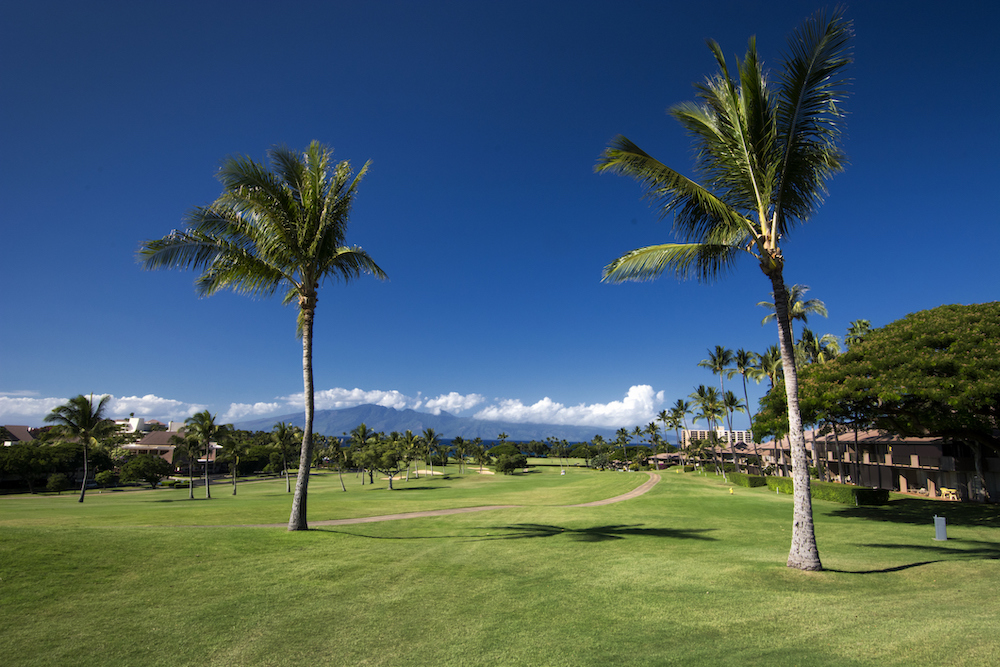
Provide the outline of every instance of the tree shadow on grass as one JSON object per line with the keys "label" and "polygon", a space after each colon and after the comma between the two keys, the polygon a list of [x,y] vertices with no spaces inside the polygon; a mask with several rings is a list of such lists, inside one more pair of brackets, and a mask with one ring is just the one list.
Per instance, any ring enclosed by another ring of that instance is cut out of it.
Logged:
{"label": "tree shadow on grass", "polygon": [[895,572],[935,563],[962,560],[1000,560],[1000,544],[986,541],[959,539],[951,538],[948,542],[957,544],[957,547],[946,546],[942,543],[938,545],[888,544],[862,544],[857,546],[868,548],[877,548],[882,549],[916,551],[932,555],[943,556],[939,558],[880,569],[853,571],[830,568],[823,568],[827,571],[848,574],[870,574]]}
{"label": "tree shadow on grass", "polygon": [[714,541],[717,539],[703,534],[715,529],[699,529],[683,530],[648,528],[640,528],[641,524],[627,525],[610,525],[581,529],[574,529],[542,524],[514,524],[503,526],[490,526],[478,528],[479,531],[488,531],[483,535],[380,536],[323,527],[311,528],[312,531],[332,533],[371,539],[396,540],[453,539],[467,541],[481,541],[523,539],[564,535],[575,541],[586,542],[598,542],[623,539],[628,536],[647,536],[678,539],[689,539]]}
{"label": "tree shadow on grass", "polygon": [[491,531],[506,531],[494,536],[490,532],[480,540],[502,540],[553,537],[559,535],[564,535],[575,541],[586,542],[598,542],[623,539],[628,536],[647,536],[677,539],[689,539],[715,541],[715,538],[703,534],[715,529],[689,529],[641,528],[642,524],[622,525],[607,525],[581,529],[567,528],[554,525],[525,523],[484,528]]}
{"label": "tree shadow on grass", "polygon": [[949,524],[959,526],[976,526],[1000,528],[1000,506],[992,504],[985,504],[946,502],[917,498],[894,499],[885,505],[871,506],[847,507],[830,512],[833,516],[859,518],[868,520],[933,526],[935,516],[944,516]]}

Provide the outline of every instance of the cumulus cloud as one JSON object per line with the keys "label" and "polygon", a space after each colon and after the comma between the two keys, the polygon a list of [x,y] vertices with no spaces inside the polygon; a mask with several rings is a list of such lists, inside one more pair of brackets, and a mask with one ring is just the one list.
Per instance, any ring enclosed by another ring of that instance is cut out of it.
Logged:
{"label": "cumulus cloud", "polygon": [[462,395],[456,392],[449,392],[451,393],[441,395],[436,398],[427,400],[424,405],[424,409],[431,413],[436,415],[440,414],[442,410],[449,412],[459,412],[470,409],[481,403],[485,400],[483,396],[475,393],[466,395]]}
{"label": "cumulus cloud", "polygon": [[654,420],[664,402],[664,391],[656,392],[648,385],[635,385],[630,388],[623,399],[607,403],[583,404],[568,406],[546,397],[531,405],[525,405],[518,399],[506,399],[480,410],[474,417],[483,420],[591,426],[618,428],[624,425],[644,424]]}
{"label": "cumulus cloud", "polygon": [[261,402],[251,404],[243,403],[232,403],[227,411],[218,422],[222,423],[232,423],[238,421],[269,415],[288,408],[287,403]]}
{"label": "cumulus cloud", "polygon": [[[143,396],[116,397],[110,394],[94,393],[96,401],[107,394],[110,398],[106,406],[106,415],[111,418],[124,418],[133,413],[138,417],[180,421],[199,411],[206,409],[205,405],[164,398],[150,394]],[[0,395],[0,421],[10,424],[21,423],[33,426],[42,426],[45,417],[53,409],[67,402],[69,397],[55,397],[41,398],[30,396],[20,396]]]}

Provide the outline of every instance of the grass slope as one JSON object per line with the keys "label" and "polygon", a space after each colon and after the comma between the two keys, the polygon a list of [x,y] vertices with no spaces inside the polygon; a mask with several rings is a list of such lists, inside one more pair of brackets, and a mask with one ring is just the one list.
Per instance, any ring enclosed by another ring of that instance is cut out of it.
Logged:
{"label": "grass slope", "polygon": [[[187,501],[186,490],[89,495],[83,506],[65,497],[0,497],[0,595],[5,621],[0,628],[0,655],[5,665],[610,665],[816,665],[993,664],[1000,644],[997,637],[998,509],[902,499],[882,508],[856,508],[815,501],[819,547],[827,571],[809,574],[784,568],[790,536],[791,499],[760,489],[737,489],[734,495],[714,478],[664,472],[660,483],[640,498],[601,507],[561,507],[625,493],[647,479],[645,475],[552,469],[514,477],[467,475],[409,481],[393,492],[346,477],[349,493],[342,493],[335,474],[311,480],[310,519],[314,520],[470,505],[517,504],[517,509],[315,529],[306,533],[228,525],[286,521],[290,498],[276,482],[247,484],[235,499],[218,486],[211,501]],[[931,514],[949,512],[949,542],[934,542]]]}

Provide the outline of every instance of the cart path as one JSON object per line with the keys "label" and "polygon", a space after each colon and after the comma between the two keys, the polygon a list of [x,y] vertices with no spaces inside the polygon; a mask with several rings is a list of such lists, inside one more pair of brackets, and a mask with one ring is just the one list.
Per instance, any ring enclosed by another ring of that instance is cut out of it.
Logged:
{"label": "cart path", "polygon": [[[322,526],[335,526],[368,523],[425,517],[444,516],[450,515],[522,507],[518,505],[489,505],[413,512],[343,519],[308,521],[309,527]],[[647,472],[649,479],[637,488],[625,494],[607,499],[580,504],[568,505],[562,507],[590,507],[606,505],[632,499],[642,495],[647,492],[660,481],[660,476],[653,472]],[[224,527],[252,527],[271,528],[286,527],[286,523],[279,524],[256,524],[229,526]]]}

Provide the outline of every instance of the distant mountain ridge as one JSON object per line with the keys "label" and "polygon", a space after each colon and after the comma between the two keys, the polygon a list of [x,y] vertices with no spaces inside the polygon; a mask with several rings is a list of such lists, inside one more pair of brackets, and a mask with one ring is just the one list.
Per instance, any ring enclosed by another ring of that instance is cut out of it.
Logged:
{"label": "distant mountain ridge", "polygon": [[[511,441],[543,440],[549,437],[575,442],[588,442],[597,434],[614,440],[615,430],[600,427],[506,422],[459,417],[444,411],[437,415],[408,409],[402,410],[369,404],[354,407],[336,410],[319,410],[315,412],[313,426],[314,432],[330,436],[339,436],[352,430],[363,422],[370,429],[387,433],[394,431],[403,432],[410,430],[417,434],[428,428],[434,429],[442,438],[449,439],[459,436],[466,439],[496,440],[501,432],[507,433]],[[300,412],[233,424],[237,429],[270,431],[277,422],[287,422],[302,428],[304,424],[304,413]]]}

